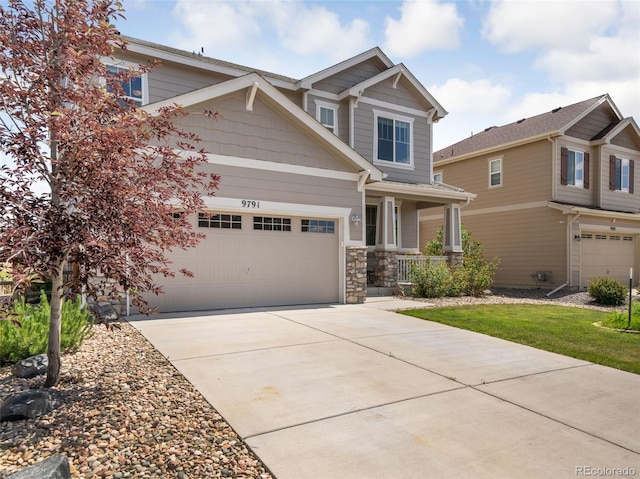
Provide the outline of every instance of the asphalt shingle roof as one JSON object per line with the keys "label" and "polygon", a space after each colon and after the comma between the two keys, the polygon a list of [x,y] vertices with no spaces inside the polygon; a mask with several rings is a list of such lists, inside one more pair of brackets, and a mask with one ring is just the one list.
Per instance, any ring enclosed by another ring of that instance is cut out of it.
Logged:
{"label": "asphalt shingle roof", "polygon": [[435,162],[498,146],[557,131],[563,128],[590,108],[607,95],[602,95],[567,106],[554,109],[552,111],[528,118],[522,119],[506,125],[489,127],[482,132],[475,134],[468,138],[435,152],[433,157]]}

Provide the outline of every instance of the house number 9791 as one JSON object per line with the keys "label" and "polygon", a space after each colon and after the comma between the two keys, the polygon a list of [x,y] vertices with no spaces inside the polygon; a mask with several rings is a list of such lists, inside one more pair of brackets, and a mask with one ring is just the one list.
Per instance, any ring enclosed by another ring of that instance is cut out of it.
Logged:
{"label": "house number 9791", "polygon": [[242,200],[242,207],[247,208],[255,209],[256,208],[260,208],[260,202],[255,200]]}

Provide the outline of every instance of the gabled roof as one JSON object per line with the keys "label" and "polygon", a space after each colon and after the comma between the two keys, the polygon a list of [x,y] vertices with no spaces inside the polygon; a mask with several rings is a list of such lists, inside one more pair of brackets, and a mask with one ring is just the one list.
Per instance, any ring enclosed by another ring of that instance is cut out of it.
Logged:
{"label": "gabled roof", "polygon": [[387,68],[394,66],[393,62],[384,54],[380,48],[375,47],[371,49],[346,60],[306,77],[301,80],[297,83],[297,88],[307,89],[311,89],[314,83],[323,80],[340,72],[348,69],[372,58],[377,58]]}
{"label": "gabled roof", "polygon": [[433,119],[436,121],[444,117],[448,113],[442,106],[427,90],[407,68],[402,64],[398,64],[342,92],[338,95],[338,99],[341,100],[347,97],[358,97],[364,90],[385,80],[393,76],[404,76],[421,96],[426,99],[431,106],[436,109],[436,114]]}
{"label": "gabled roof", "polygon": [[529,118],[525,118],[500,127],[494,126],[457,143],[446,147],[434,153],[434,162],[438,163],[458,160],[472,154],[486,153],[512,145],[534,141],[545,137],[563,135],[570,128],[604,103],[608,104],[620,121],[623,117],[608,95],[606,94],[567,106],[554,109],[548,112]]}
{"label": "gabled roof", "polygon": [[629,117],[617,122],[612,123],[606,128],[596,135],[592,140],[598,143],[609,143],[615,137],[625,129],[630,126],[635,132],[638,137],[640,137],[640,128],[633,117]]}
{"label": "gabled roof", "polygon": [[163,45],[139,39],[122,35],[121,38],[127,42],[127,51],[141,54],[162,60],[169,61],[181,64],[195,67],[205,70],[213,71],[234,77],[244,76],[248,73],[256,73],[265,78],[269,79],[271,83],[277,86],[293,90],[298,80],[290,77],[229,62],[205,56],[199,53],[193,53]]}
{"label": "gabled roof", "polygon": [[288,118],[298,124],[315,138],[320,139],[324,144],[347,162],[353,165],[354,169],[360,172],[367,171],[372,181],[381,181],[384,175],[383,173],[314,119],[292,102],[265,79],[255,73],[251,73],[244,76],[236,78],[159,102],[147,105],[141,108],[151,113],[157,112],[161,108],[178,104],[185,108],[238,91],[247,89],[248,93],[247,98],[254,98],[257,91],[261,92],[269,104],[278,109]]}

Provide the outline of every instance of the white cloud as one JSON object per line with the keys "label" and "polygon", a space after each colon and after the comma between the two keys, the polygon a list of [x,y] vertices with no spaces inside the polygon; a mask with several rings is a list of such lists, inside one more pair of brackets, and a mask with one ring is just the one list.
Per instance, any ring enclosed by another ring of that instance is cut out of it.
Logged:
{"label": "white cloud", "polygon": [[173,11],[173,17],[179,20],[181,24],[172,35],[173,44],[178,48],[190,51],[199,51],[203,47],[206,51],[224,51],[231,52],[245,50],[255,43],[255,39],[260,36],[261,30],[254,6],[251,2],[203,2],[184,0],[178,0]]}
{"label": "white cloud", "polygon": [[413,57],[425,51],[437,49],[453,49],[459,46],[458,34],[464,23],[463,19],[458,13],[455,3],[442,3],[435,0],[404,0],[401,9],[401,17],[398,21],[390,17],[385,18],[385,49],[392,55],[400,57]]}
{"label": "white cloud", "polygon": [[267,69],[270,64],[283,72],[282,65],[288,61],[279,54],[272,53],[282,48],[298,55],[321,55],[325,61],[343,60],[371,47],[368,22],[357,18],[349,22],[342,22],[338,15],[322,6],[295,1],[273,0],[258,1],[244,0],[207,2],[209,1],[177,0],[173,13],[180,23],[173,35],[173,44],[178,48],[193,51],[204,47],[206,54],[224,58],[232,58],[236,61]]}
{"label": "white cloud", "polygon": [[497,84],[493,84],[490,80],[484,79],[469,81],[458,78],[450,78],[443,85],[437,86],[432,86],[428,89],[434,96],[449,112],[462,113],[495,113],[501,111],[511,95],[511,91],[507,87]]}
{"label": "white cloud", "polygon": [[304,55],[320,53],[332,60],[341,60],[370,48],[369,27],[368,22],[356,18],[347,24],[343,25],[338,14],[318,5],[308,5],[302,2],[276,1],[266,13],[276,29],[278,37],[283,47],[293,52]]}
{"label": "white cloud", "polygon": [[560,48],[564,50],[582,50],[593,37],[604,33],[617,20],[619,3],[614,0],[586,1],[515,1],[502,0],[491,3],[489,13],[484,22],[482,30],[483,36],[503,50],[512,53],[531,48]]}

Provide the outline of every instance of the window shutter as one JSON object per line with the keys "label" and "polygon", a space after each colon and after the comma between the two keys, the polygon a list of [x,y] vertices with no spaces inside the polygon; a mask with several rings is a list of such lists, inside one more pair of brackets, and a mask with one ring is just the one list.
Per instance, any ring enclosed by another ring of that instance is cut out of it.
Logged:
{"label": "window shutter", "polygon": [[568,150],[566,147],[562,147],[561,150],[561,185],[568,185]]}
{"label": "window shutter", "polygon": [[614,191],[616,188],[615,167],[616,163],[616,159],[615,155],[610,155],[609,166],[609,190]]}
{"label": "window shutter", "polygon": [[634,160],[629,160],[629,193],[632,194],[634,193]]}
{"label": "window shutter", "polygon": [[585,189],[589,189],[590,171],[590,154],[586,152],[585,151],[583,158],[583,185]]}

